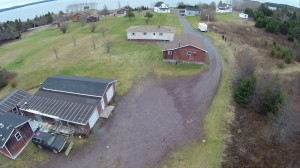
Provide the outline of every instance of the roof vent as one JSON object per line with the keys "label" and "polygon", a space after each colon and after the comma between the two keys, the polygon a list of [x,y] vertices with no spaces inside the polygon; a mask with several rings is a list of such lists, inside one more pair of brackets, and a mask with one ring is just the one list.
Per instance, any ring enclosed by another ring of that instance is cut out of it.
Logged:
{"label": "roof vent", "polygon": [[0,138],[1,137],[4,135],[0,134]]}
{"label": "roof vent", "polygon": [[0,123],[0,128],[3,128],[4,126],[4,124],[2,123]]}
{"label": "roof vent", "polygon": [[13,125],[10,125],[5,128],[8,130],[9,130],[9,128]]}
{"label": "roof vent", "polygon": [[2,138],[2,141],[6,140],[4,139],[6,138]]}

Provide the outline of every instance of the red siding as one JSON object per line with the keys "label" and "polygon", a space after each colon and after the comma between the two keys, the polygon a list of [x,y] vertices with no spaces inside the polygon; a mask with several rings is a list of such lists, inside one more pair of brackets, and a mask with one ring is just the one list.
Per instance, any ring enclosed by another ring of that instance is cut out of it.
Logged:
{"label": "red siding", "polygon": [[[185,47],[184,47],[172,50],[172,54],[170,55],[169,56],[168,51],[163,51],[163,58],[166,59],[171,59],[179,61],[185,61],[200,62],[204,62],[205,60],[205,56],[206,52],[197,48],[196,48],[192,46],[187,46]],[[190,51],[193,53],[190,55],[188,55],[187,52]]]}
{"label": "red siding", "polygon": [[[33,132],[28,122],[27,123],[23,125],[16,129],[7,142],[6,145],[5,145],[10,152],[13,156],[17,154],[27,143],[33,135]],[[15,137],[15,133],[16,135],[17,131],[19,131],[22,137],[18,142],[16,138]]]}
{"label": "red siding", "polygon": [[5,147],[1,148],[0,147],[0,152],[9,157],[12,158],[12,157],[9,153]]}

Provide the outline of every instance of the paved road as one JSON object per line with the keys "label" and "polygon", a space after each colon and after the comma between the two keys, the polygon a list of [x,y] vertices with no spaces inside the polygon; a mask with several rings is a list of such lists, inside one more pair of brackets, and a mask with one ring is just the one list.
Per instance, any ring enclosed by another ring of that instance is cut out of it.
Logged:
{"label": "paved road", "polygon": [[102,128],[97,130],[95,140],[91,143],[75,149],[71,152],[71,156],[67,157],[60,155],[51,154],[51,160],[42,167],[68,167],[72,168],[81,167],[93,167],[97,168],[102,167],[140,168],[147,166],[153,166],[168,154],[170,150],[191,142],[200,137],[202,132],[202,120],[210,105],[217,90],[221,75],[222,67],[221,59],[215,49],[213,48],[210,40],[191,27],[183,17],[179,16],[184,28],[184,32],[190,33],[202,39],[206,44],[210,60],[210,64],[206,71],[194,76],[178,78],[157,79],[151,76],[140,82],[136,83],[128,93],[120,99],[114,113],[113,117],[109,118]]}

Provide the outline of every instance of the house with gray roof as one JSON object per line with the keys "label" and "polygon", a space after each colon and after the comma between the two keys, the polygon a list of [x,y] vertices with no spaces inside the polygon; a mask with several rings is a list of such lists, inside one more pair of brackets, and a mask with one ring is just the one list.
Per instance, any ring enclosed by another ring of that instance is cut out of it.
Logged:
{"label": "house with gray roof", "polygon": [[127,29],[127,39],[129,40],[133,40],[152,41],[173,41],[174,35],[176,31],[176,29],[175,27],[165,26],[157,25],[159,26],[132,26]]}
{"label": "house with gray roof", "polygon": [[185,8],[185,13],[184,11],[185,16],[195,16],[199,14],[199,10],[194,7],[190,6],[189,6]]}
{"label": "house with gray roof", "polygon": [[67,126],[75,131],[75,133],[80,134],[89,135],[90,132],[99,118],[103,116],[107,119],[107,109],[115,94],[115,84],[116,80],[78,76],[55,75],[47,78],[41,85],[38,91],[34,95],[26,97],[18,105],[20,112],[28,117],[41,122],[46,122],[50,124]]}
{"label": "house with gray roof", "polygon": [[166,4],[163,2],[160,1],[158,2],[154,5],[154,12],[163,13],[170,13],[170,9],[167,4]]}
{"label": "house with gray roof", "polygon": [[10,112],[7,112],[0,110],[0,153],[1,153],[8,157],[12,159],[16,159],[17,157],[27,145],[31,140],[31,137],[32,139],[34,133],[29,123],[30,119],[27,118]]}

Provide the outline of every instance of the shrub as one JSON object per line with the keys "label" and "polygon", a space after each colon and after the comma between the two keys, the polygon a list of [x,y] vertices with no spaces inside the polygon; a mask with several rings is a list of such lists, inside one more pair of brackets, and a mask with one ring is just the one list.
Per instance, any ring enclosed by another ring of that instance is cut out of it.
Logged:
{"label": "shrub", "polygon": [[270,53],[270,54],[273,58],[276,54],[276,51],[273,47]]}
{"label": "shrub", "polygon": [[276,78],[268,84],[259,94],[259,99],[258,112],[262,114],[266,115],[269,113],[276,114],[282,106],[284,104],[285,98],[284,93],[281,89],[280,85],[279,84],[279,80],[280,79]]}
{"label": "shrub", "polygon": [[235,101],[239,104],[244,107],[249,104],[250,98],[253,95],[256,83],[256,77],[253,75],[250,76],[245,78],[238,84],[238,85],[234,92],[233,97]]}
{"label": "shrub", "polygon": [[292,61],[292,56],[293,55],[289,54],[285,56],[284,59],[285,63],[290,64]]}
{"label": "shrub", "polygon": [[266,17],[260,17],[256,20],[255,27],[259,28],[263,28],[266,27],[267,21],[268,20],[264,18]]}
{"label": "shrub", "polygon": [[6,79],[1,75],[0,76],[0,89],[5,87],[8,83],[8,80]]}
{"label": "shrub", "polygon": [[17,73],[13,72],[10,72],[0,67],[0,89],[4,87],[9,83],[7,82],[17,76]]}
{"label": "shrub", "polygon": [[277,64],[277,67],[281,69],[285,68],[285,66],[283,62],[281,62]]}

